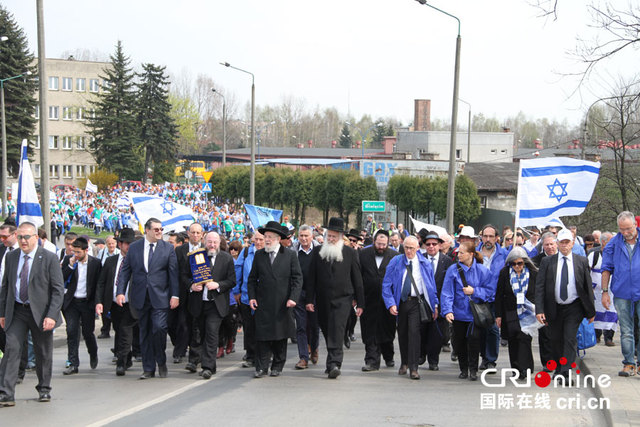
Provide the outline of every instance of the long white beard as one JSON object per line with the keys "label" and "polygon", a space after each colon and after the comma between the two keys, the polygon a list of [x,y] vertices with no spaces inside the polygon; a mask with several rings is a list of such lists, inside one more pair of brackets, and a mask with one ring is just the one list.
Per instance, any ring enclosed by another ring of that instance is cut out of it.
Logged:
{"label": "long white beard", "polygon": [[343,261],[343,256],[342,251],[344,244],[343,240],[339,240],[336,244],[331,244],[326,241],[322,246],[319,253],[320,257],[324,260],[330,262],[334,261],[341,262]]}
{"label": "long white beard", "polygon": [[219,251],[219,250],[212,249],[207,251],[208,255],[209,256],[214,257],[212,256],[217,256],[217,255]]}
{"label": "long white beard", "polygon": [[275,252],[278,246],[278,244],[273,244],[270,246],[265,243],[264,249],[266,253],[271,253]]}

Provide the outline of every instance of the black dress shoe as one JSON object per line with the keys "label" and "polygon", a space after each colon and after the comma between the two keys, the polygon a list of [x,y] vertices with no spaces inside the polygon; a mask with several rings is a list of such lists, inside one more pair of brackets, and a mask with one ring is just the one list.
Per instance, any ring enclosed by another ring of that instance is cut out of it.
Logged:
{"label": "black dress shoe", "polygon": [[208,369],[203,369],[201,376],[204,378],[202,379],[207,379],[207,380],[211,378],[213,374],[213,371]]}
{"label": "black dress shoe", "polygon": [[4,393],[0,395],[0,407],[4,407],[15,406],[15,401],[13,397],[8,396],[8,395]]}
{"label": "black dress shoe", "polygon": [[457,377],[460,379],[467,379],[468,377],[468,373],[466,372],[460,372],[459,376]]}
{"label": "black dress shoe", "polygon": [[90,368],[95,370],[98,364],[98,357],[97,352],[96,354],[90,355]]}
{"label": "black dress shoe", "polygon": [[483,360],[479,367],[479,370],[486,370],[488,366],[489,362],[485,360]]}
{"label": "black dress shoe", "polygon": [[193,373],[197,372],[197,365],[191,362],[190,362],[186,364],[185,369],[190,372]]}
{"label": "black dress shoe", "polygon": [[51,396],[49,392],[39,392],[38,402],[50,402],[51,400]]}
{"label": "black dress shoe", "polygon": [[349,336],[351,337],[349,337],[351,341],[356,341],[357,338],[356,337],[353,333],[352,335]]}
{"label": "black dress shoe", "polygon": [[143,380],[153,378],[155,377],[155,373],[153,372],[144,371],[140,377],[138,378],[141,380]]}
{"label": "black dress shoe", "polygon": [[173,359],[173,363],[176,364],[178,364],[182,362],[182,357],[174,357]]}
{"label": "black dress shoe", "polygon": [[434,371],[438,371],[439,369],[438,365],[436,364],[429,364],[429,370]]}
{"label": "black dress shoe", "polygon": [[107,333],[103,333],[99,334],[97,338],[100,339],[106,339],[110,338],[110,335]]}
{"label": "black dress shoe", "polygon": [[408,366],[406,365],[401,365],[400,369],[399,367],[398,375],[406,375],[408,368]]}
{"label": "black dress shoe", "polygon": [[272,377],[276,377],[280,376],[281,372],[280,370],[273,370],[272,368],[270,375]]}
{"label": "black dress shoe", "polygon": [[336,379],[341,373],[340,369],[336,366],[334,366],[329,370],[328,377],[330,379]]}
{"label": "black dress shoe", "polygon": [[168,370],[166,365],[160,365],[162,366],[158,366],[159,376],[161,378],[166,378],[168,373]]}
{"label": "black dress shoe", "polygon": [[360,369],[364,372],[378,371],[379,369],[380,368],[367,364]]}
{"label": "black dress shoe", "polygon": [[77,374],[78,372],[78,368],[73,366],[69,366],[63,371],[63,375],[68,375]]}
{"label": "black dress shoe", "polygon": [[263,370],[259,370],[254,372],[254,378],[262,378],[267,375],[267,371]]}
{"label": "black dress shoe", "polygon": [[389,367],[394,367],[395,365],[395,364],[394,360],[388,360],[390,361],[385,361],[386,366]]}
{"label": "black dress shoe", "polygon": [[410,378],[413,380],[419,380],[420,378],[420,376],[417,370],[411,370],[410,373]]}
{"label": "black dress shoe", "polygon": [[470,381],[477,381],[478,378],[477,373],[476,371],[470,371],[469,376]]}
{"label": "black dress shoe", "polygon": [[351,341],[349,337],[347,336],[345,336],[344,341],[344,346],[348,349],[350,349],[351,345]]}
{"label": "black dress shoe", "polygon": [[123,365],[118,365],[116,368],[116,375],[119,376],[124,376],[125,374],[126,369],[125,368]]}
{"label": "black dress shoe", "polygon": [[423,365],[426,361],[427,360],[426,356],[421,356],[418,361],[418,365]]}
{"label": "black dress shoe", "polygon": [[452,351],[451,354],[451,361],[455,362],[458,361],[458,357],[456,353]]}

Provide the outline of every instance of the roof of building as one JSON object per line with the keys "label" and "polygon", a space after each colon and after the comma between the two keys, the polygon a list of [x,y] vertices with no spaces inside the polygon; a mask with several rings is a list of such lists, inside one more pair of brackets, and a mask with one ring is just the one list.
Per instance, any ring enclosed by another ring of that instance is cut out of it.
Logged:
{"label": "roof of building", "polygon": [[[553,157],[567,157],[580,158],[582,154],[581,148],[551,147],[542,149],[528,148],[519,148],[514,154],[514,161],[525,159]],[[585,150],[585,156],[587,160],[598,160],[609,161],[614,160],[614,150],[610,148],[587,147]],[[640,148],[630,148],[626,150],[626,155],[628,160],[636,161],[640,160]]]}
{"label": "roof of building", "polygon": [[518,183],[519,163],[472,163],[466,164],[464,172],[475,184],[479,191],[516,191]]}
{"label": "roof of building", "polygon": [[[276,157],[294,157],[299,158],[303,157],[338,158],[352,158],[357,159],[362,157],[363,153],[363,149],[331,148],[327,147],[313,148],[281,147],[261,147],[259,151],[260,156]],[[227,156],[232,156],[237,155],[246,156],[250,155],[250,147],[227,150]],[[364,149],[364,155],[368,157],[374,155],[385,155],[382,148]],[[221,150],[210,153],[214,155],[222,155]]]}

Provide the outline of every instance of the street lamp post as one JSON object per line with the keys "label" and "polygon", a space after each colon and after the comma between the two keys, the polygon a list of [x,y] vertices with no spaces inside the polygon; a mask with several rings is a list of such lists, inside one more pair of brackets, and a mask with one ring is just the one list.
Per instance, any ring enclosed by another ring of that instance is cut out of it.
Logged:
{"label": "street lamp post", "polygon": [[365,141],[368,136],[372,130],[384,124],[380,122],[375,123],[371,126],[364,135],[360,129],[360,128],[348,121],[343,122],[348,126],[352,127],[356,130],[357,130],[359,134],[361,139],[362,155],[362,160],[364,160],[364,149]]}
{"label": "street lamp post", "polygon": [[222,167],[226,167],[226,100],[223,94],[215,89],[216,88],[212,88],[212,92],[222,97],[223,103],[223,116],[222,120],[223,132],[222,163]]}
{"label": "street lamp post", "polygon": [[257,132],[257,157],[258,161],[260,160],[260,156],[261,136],[262,132],[264,132],[268,127],[268,126],[272,125],[276,123],[276,121],[272,121],[272,122],[266,124],[261,127]]}
{"label": "street lamp post", "polygon": [[467,159],[467,163],[470,163],[470,159],[471,139],[471,109],[471,104],[465,101],[460,98],[458,98],[459,101],[464,103],[468,105],[469,109],[468,116],[468,136]]}
{"label": "street lamp post", "polygon": [[453,232],[454,228],[454,223],[453,219],[454,215],[455,187],[456,165],[455,152],[456,154],[456,145],[458,102],[460,59],[461,38],[460,31],[461,24],[459,18],[427,3],[426,0],[416,0],[421,4],[429,7],[435,10],[455,19],[458,24],[458,33],[456,41],[456,48],[454,74],[453,103],[452,110],[451,131],[450,152],[448,180],[447,215],[447,228],[449,232]]}
{"label": "street lamp post", "polygon": [[2,213],[6,214],[7,201],[8,175],[7,143],[6,138],[6,128],[5,105],[4,82],[17,79],[31,73],[24,73],[19,75],[3,79],[0,79],[0,102],[2,139],[2,183],[3,187],[2,206]]}
{"label": "street lamp post", "polygon": [[233,66],[227,62],[219,63],[226,67],[234,69],[245,73],[251,75],[252,79],[251,94],[251,149],[250,172],[250,204],[255,204],[255,145],[255,132],[254,128],[255,124],[255,77],[253,73],[237,67]]}

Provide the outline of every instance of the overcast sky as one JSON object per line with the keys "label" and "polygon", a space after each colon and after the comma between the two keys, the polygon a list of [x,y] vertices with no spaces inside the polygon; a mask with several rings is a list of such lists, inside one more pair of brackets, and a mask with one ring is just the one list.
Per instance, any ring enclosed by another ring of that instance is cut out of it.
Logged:
{"label": "overcast sky", "polygon": [[[222,60],[255,73],[256,103],[276,105],[287,95],[306,99],[308,106],[335,107],[342,113],[350,112],[353,116],[395,117],[405,125],[413,121],[413,99],[424,98],[432,99],[432,117],[449,120],[451,115],[455,45],[457,25],[455,20],[413,0],[233,0],[183,1],[151,0],[45,0],[46,57],[59,57],[65,50],[86,49],[111,55],[117,40],[122,40],[126,54],[137,64],[149,62],[166,66],[173,73],[206,74],[245,103],[250,98],[250,76],[218,65]],[[460,97],[472,104],[472,111],[501,119],[522,112],[534,118],[567,119],[570,124],[579,124],[588,105],[599,97],[608,96],[624,70],[639,70],[640,61],[629,52],[602,65],[595,80],[577,95],[570,96],[577,86],[577,79],[561,76],[576,69],[576,62],[567,55],[576,45],[578,37],[589,38],[588,25],[590,18],[584,0],[560,0],[558,20],[539,18],[540,12],[526,0],[431,0],[431,4],[461,18],[461,56]],[[3,4],[26,31],[32,50],[37,50],[35,0],[3,0]],[[460,103],[461,122],[466,120],[467,106]],[[625,0],[612,3],[628,4]]]}

